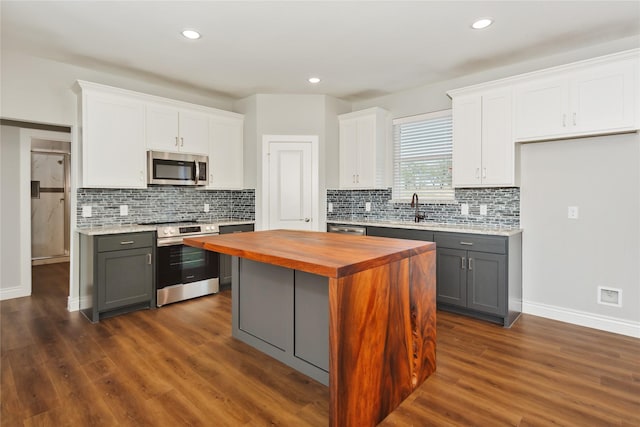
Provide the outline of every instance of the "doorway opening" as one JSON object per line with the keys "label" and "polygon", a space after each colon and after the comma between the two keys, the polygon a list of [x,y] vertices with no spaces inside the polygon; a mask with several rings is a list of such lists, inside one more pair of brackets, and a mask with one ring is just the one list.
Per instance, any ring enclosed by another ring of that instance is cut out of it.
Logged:
{"label": "doorway opening", "polygon": [[70,230],[70,143],[65,141],[56,141],[33,138],[31,146],[31,255],[32,265],[38,265],[65,262],[69,262]]}

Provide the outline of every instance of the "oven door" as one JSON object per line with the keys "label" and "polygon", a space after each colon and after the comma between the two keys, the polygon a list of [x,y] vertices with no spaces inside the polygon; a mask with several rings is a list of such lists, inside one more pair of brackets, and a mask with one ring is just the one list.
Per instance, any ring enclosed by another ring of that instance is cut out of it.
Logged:
{"label": "oven door", "polygon": [[179,242],[165,243],[159,240],[157,251],[156,288],[161,289],[165,287],[180,284],[185,284],[219,277],[219,254],[215,252],[189,246],[183,245],[180,237]]}

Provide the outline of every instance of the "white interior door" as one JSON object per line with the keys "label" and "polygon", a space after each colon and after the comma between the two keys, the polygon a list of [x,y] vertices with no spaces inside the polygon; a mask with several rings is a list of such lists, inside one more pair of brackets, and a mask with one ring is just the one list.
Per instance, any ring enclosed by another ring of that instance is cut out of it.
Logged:
{"label": "white interior door", "polygon": [[314,229],[313,206],[313,199],[314,195],[312,173],[312,143],[308,141],[301,141],[281,142],[271,141],[268,145],[268,204],[268,229],[286,229],[309,230]]}

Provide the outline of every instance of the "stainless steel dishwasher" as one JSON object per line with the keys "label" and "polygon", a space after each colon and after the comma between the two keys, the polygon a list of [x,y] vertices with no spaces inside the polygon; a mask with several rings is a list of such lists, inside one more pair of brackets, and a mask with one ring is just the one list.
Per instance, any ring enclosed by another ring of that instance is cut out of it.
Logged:
{"label": "stainless steel dishwasher", "polygon": [[350,234],[363,236],[366,235],[366,227],[357,226],[343,225],[334,225],[330,224],[328,227],[328,232],[335,233]]}

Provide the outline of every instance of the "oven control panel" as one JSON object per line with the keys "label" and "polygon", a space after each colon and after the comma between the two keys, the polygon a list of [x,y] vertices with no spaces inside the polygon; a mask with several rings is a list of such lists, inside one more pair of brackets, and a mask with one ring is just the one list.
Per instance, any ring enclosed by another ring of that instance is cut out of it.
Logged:
{"label": "oven control panel", "polygon": [[169,225],[158,227],[157,231],[159,238],[165,237],[186,236],[204,234],[215,234],[219,232],[219,227],[215,224],[197,224],[181,225],[175,224],[177,225]]}

